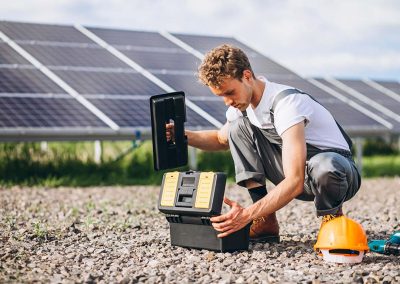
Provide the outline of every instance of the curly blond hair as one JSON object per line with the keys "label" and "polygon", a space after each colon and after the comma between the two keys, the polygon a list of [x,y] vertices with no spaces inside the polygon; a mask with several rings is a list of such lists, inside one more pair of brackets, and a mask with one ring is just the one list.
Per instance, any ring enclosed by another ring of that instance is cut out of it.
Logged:
{"label": "curly blond hair", "polygon": [[229,78],[237,79],[241,81],[244,70],[250,70],[252,74],[253,78],[255,78],[254,74],[247,56],[242,50],[234,46],[226,44],[223,44],[213,49],[206,54],[200,66],[199,66],[197,75],[199,79],[199,81],[208,86],[219,88],[224,79]]}

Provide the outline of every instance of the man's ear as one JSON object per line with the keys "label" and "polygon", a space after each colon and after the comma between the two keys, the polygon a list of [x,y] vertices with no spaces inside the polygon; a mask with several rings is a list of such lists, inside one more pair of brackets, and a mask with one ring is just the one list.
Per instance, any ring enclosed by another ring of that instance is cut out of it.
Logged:
{"label": "man's ear", "polygon": [[242,78],[247,81],[251,79],[252,77],[253,79],[252,73],[251,71],[246,69],[246,70],[243,71],[243,76]]}

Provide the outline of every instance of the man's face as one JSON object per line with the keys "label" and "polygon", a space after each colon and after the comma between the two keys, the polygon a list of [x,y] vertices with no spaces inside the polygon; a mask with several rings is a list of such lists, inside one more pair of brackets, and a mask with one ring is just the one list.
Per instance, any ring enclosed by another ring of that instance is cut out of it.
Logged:
{"label": "man's face", "polygon": [[218,96],[223,98],[225,105],[234,107],[242,111],[246,110],[249,105],[251,101],[252,95],[252,89],[247,79],[243,77],[241,82],[237,79],[228,78],[223,80],[223,81],[219,88],[213,87],[211,86],[209,87],[212,93]]}

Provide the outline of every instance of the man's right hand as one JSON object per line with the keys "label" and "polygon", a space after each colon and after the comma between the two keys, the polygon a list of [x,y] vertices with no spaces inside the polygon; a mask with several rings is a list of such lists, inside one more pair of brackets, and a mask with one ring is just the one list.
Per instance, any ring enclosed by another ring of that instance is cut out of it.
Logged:
{"label": "man's right hand", "polygon": [[169,141],[175,142],[175,141],[174,124],[172,123],[167,123],[166,126],[166,136],[167,142],[171,142]]}

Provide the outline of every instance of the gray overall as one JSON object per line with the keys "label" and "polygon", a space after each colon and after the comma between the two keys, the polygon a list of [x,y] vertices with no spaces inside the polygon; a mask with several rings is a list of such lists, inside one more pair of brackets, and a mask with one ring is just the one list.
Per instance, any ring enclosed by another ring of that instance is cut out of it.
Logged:
{"label": "gray overall", "polygon": [[[322,150],[307,143],[307,152],[304,188],[303,193],[299,195],[296,199],[308,201],[314,201],[316,208],[317,216],[332,214],[336,214],[341,208],[343,203],[353,197],[359,189],[361,182],[360,176],[350,152],[342,149],[334,149]],[[282,139],[277,133],[275,129],[262,129],[255,126],[250,122],[245,112],[243,112],[243,116],[230,123],[229,130],[229,142],[230,150],[234,161],[236,176],[236,181],[238,185],[244,186],[246,180],[253,180],[264,186],[266,178],[276,185],[284,179],[282,161]],[[295,93],[302,93],[308,95],[296,89],[289,89],[280,93],[276,96],[271,109],[271,120],[274,124],[273,115],[274,108],[279,100],[288,95]],[[350,149],[352,145],[351,140],[338,123],[339,128],[344,136],[349,145]]]}

